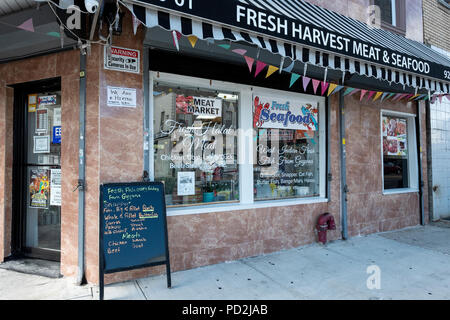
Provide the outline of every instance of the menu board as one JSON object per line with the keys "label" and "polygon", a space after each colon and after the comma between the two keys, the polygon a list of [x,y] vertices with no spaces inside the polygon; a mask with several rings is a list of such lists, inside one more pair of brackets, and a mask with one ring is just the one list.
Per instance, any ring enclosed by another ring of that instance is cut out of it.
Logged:
{"label": "menu board", "polygon": [[101,239],[103,263],[103,270],[108,273],[155,265],[164,264],[168,261],[166,214],[164,195],[164,188],[162,183],[142,182],[144,183],[125,183],[105,184],[101,186],[100,198],[101,204]]}
{"label": "menu board", "polygon": [[407,120],[402,118],[384,116],[382,120],[383,142],[383,155],[388,156],[400,156],[404,157],[407,156]]}

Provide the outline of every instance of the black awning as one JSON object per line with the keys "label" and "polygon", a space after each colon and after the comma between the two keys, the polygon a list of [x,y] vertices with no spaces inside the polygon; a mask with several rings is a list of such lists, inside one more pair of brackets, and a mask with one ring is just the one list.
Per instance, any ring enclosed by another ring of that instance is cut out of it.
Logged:
{"label": "black awning", "polygon": [[276,0],[125,0],[137,19],[149,28],[157,26],[189,36],[193,35],[201,39],[244,41],[291,59],[345,72],[354,73],[416,88],[446,93],[450,93],[450,60],[423,44],[380,29],[372,28],[361,22],[300,0],[290,1]]}
{"label": "black awning", "polygon": [[29,57],[73,48],[77,46],[77,41],[70,38],[63,32],[61,32],[60,25],[54,13],[48,5],[41,5],[38,11],[34,8],[21,11],[0,17],[0,63],[21,59]]}

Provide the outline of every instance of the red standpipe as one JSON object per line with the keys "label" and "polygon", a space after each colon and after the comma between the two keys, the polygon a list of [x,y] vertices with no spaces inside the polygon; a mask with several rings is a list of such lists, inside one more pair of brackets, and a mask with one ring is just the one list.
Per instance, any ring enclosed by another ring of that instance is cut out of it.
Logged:
{"label": "red standpipe", "polygon": [[318,217],[319,218],[316,225],[316,229],[318,230],[318,236],[319,242],[321,242],[326,245],[327,239],[327,231],[330,230],[335,230],[336,226],[334,218],[330,213],[325,213]]}

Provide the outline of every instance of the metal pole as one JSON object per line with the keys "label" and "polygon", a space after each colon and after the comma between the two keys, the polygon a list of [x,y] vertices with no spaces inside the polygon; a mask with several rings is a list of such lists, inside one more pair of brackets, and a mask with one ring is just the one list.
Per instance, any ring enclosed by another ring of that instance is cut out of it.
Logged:
{"label": "metal pole", "polygon": [[418,100],[416,104],[417,108],[416,127],[417,128],[416,133],[417,142],[418,164],[419,193],[420,215],[420,222],[422,226],[425,225],[424,208],[423,190],[424,184],[422,174],[422,162],[423,154],[422,156],[421,135],[421,118],[422,120],[421,114],[420,103]]}
{"label": "metal pole", "polygon": [[150,84],[149,75],[149,48],[144,46],[143,53],[143,83],[144,101],[143,114],[144,120],[143,126],[144,130],[143,135],[143,143],[144,141],[143,150],[143,158],[144,164],[143,168],[144,172],[143,177],[145,181],[146,178],[150,179],[149,173],[150,173],[149,163],[150,159],[150,124],[149,120],[150,106],[150,97],[149,88]]}
{"label": "metal pole", "polygon": [[80,100],[79,105],[80,105],[79,116],[79,175],[77,188],[78,190],[78,265],[77,284],[80,285],[84,282],[84,244],[85,206],[85,137],[85,118],[86,96],[86,51],[82,48],[80,48],[80,75],[79,96]]}
{"label": "metal pole", "polygon": [[348,188],[346,180],[346,157],[345,124],[345,111],[344,96],[341,90],[339,96],[339,117],[340,137],[341,175],[341,210],[342,232],[342,236],[344,240],[348,240],[347,211],[347,205],[348,197],[347,199]]}

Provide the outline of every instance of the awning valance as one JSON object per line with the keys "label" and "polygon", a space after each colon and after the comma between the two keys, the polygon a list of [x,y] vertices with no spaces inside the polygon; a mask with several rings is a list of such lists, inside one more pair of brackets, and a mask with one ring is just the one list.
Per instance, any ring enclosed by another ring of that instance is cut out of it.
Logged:
{"label": "awning valance", "polygon": [[450,60],[423,44],[380,29],[372,28],[361,22],[300,0],[290,1],[274,0],[121,0],[126,2],[137,19],[149,28],[157,26],[173,31],[177,31],[186,36],[193,35],[201,39],[244,41],[293,60],[342,71],[361,75],[416,88],[446,93],[450,93]]}

